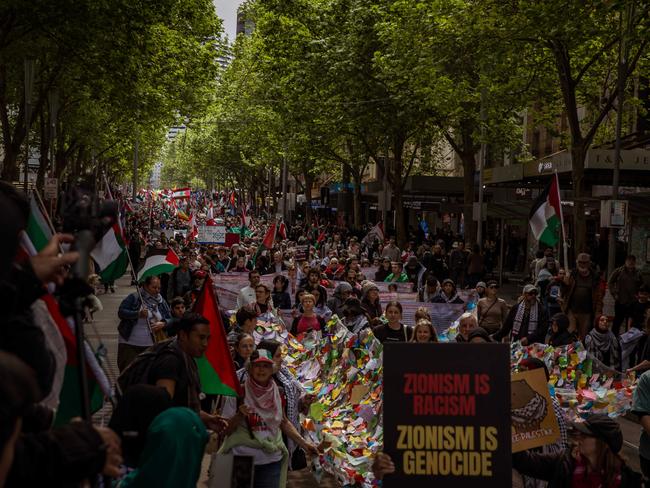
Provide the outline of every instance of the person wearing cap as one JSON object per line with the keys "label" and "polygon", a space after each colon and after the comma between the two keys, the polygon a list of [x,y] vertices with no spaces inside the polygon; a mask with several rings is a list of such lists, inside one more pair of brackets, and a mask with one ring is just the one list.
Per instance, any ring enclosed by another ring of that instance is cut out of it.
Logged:
{"label": "person wearing cap", "polygon": [[192,288],[182,297],[188,310],[192,308],[200,293],[204,283],[207,276],[206,272],[202,270],[196,270],[192,275]]}
{"label": "person wearing cap", "polygon": [[372,327],[379,325],[381,322],[381,317],[383,312],[379,295],[379,289],[375,283],[366,280],[362,284],[362,297],[361,304],[367,317],[368,317],[369,323]]}
{"label": "person wearing cap", "polygon": [[418,291],[421,287],[423,282],[423,278],[426,272],[426,268],[420,263],[415,255],[412,255],[408,257],[407,263],[404,267],[404,271],[408,277],[408,281],[412,283],[414,292]]}
{"label": "person wearing cap", "polygon": [[547,339],[545,343],[555,347],[560,347],[572,344],[577,341],[576,333],[569,331],[569,319],[565,314],[559,313],[553,316],[550,320],[550,325]]}
{"label": "person wearing cap", "polygon": [[486,288],[487,286],[485,282],[481,281],[480,281],[476,283],[475,289],[479,299],[484,298],[486,293]]}
{"label": "person wearing cap", "polygon": [[[278,488],[286,486],[287,474],[291,456],[283,439],[283,434],[305,451],[314,455],[319,455],[317,447],[302,437],[292,422],[288,419],[283,406],[285,402],[281,391],[273,377],[276,368],[275,353],[261,347],[252,353],[246,367],[248,373],[243,384],[244,398],[235,415],[230,419],[226,431],[227,435],[219,451],[220,454],[229,454],[252,457],[254,466],[253,488],[269,487]],[[278,347],[276,354],[281,352]]]}
{"label": "person wearing cap", "polygon": [[477,301],[477,315],[479,326],[488,331],[488,333],[493,334],[500,330],[508,315],[509,308],[506,301],[498,297],[499,284],[494,280],[489,280],[485,289],[485,296]]}
{"label": "person wearing cap", "polygon": [[565,276],[566,294],[563,298],[562,305],[562,312],[568,316],[570,321],[570,330],[575,331],[579,339],[583,341],[592,324],[594,315],[599,315],[602,311],[603,299],[598,276],[592,268],[590,255],[586,253],[580,253],[577,258],[577,267]]}
{"label": "person wearing cap", "polygon": [[619,424],[605,414],[591,414],[584,421],[570,424],[577,442],[577,449],[566,449],[551,453],[541,453],[530,451],[524,451],[513,454],[513,467],[524,475],[547,481],[549,488],[618,487],[622,488],[641,487],[640,475],[632,471],[626,464],[619,454],[623,445],[623,437]]}
{"label": "person wearing cap", "polygon": [[447,279],[442,282],[441,292],[434,297],[431,301],[434,303],[461,304],[465,303],[458,295],[456,285],[452,279]]}
{"label": "person wearing cap", "polygon": [[537,298],[537,290],[535,286],[531,284],[526,284],[523,289],[523,294],[518,303],[511,308],[502,327],[494,336],[497,341],[509,336],[509,342],[520,341],[523,346],[535,343],[544,343],[548,327],[548,317],[544,308]]}
{"label": "person wearing cap", "polygon": [[343,317],[343,306],[345,301],[348,297],[352,295],[352,287],[349,283],[345,282],[340,282],[336,287],[334,291],[333,295],[327,302],[327,306],[333,313],[339,317]]}

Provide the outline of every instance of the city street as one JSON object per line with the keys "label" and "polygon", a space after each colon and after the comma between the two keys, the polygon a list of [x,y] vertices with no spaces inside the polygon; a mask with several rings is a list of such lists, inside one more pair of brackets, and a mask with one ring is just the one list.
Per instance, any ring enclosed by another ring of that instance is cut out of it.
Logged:
{"label": "city street", "polygon": [[[100,294],[99,297],[104,307],[103,311],[95,315],[94,325],[86,327],[86,333],[94,346],[101,341],[107,348],[109,361],[108,372],[113,381],[118,370],[116,360],[117,354],[117,311],[122,300],[136,288],[129,285],[130,281],[128,273],[116,283],[116,293]],[[625,418],[618,418],[624,437],[624,445],[622,453],[634,470],[640,471],[638,456],[638,446],[640,431],[640,426],[632,414]],[[309,470],[306,469],[298,472],[291,472],[289,478],[290,486],[297,488],[307,487],[335,487],[340,485],[330,476],[325,475],[320,485],[316,481]],[[204,459],[201,480],[204,484],[207,480],[207,470],[209,463],[209,456],[205,455]],[[503,292],[506,297],[514,296],[516,288],[506,286]],[[102,414],[109,414],[111,408],[107,408],[96,415],[96,419],[102,418]]]}
{"label": "city street", "polygon": [[[95,348],[101,342],[108,349],[108,364],[106,369],[110,379],[113,383],[118,374],[117,361],[117,343],[118,339],[117,326],[119,322],[117,311],[122,300],[130,293],[134,291],[136,287],[130,286],[130,271],[116,282],[115,293],[102,294],[98,295],[104,308],[102,312],[95,314],[94,324],[86,326],[86,335]],[[314,488],[318,487],[333,488],[340,486],[331,475],[325,474],[319,485],[310,470],[306,469],[289,473],[289,486],[293,488]],[[210,461],[210,456],[206,454],[203,460],[200,482],[197,486],[202,488],[207,486],[208,474],[208,469]],[[111,409],[108,405],[93,417],[98,422],[107,423],[110,416]]]}

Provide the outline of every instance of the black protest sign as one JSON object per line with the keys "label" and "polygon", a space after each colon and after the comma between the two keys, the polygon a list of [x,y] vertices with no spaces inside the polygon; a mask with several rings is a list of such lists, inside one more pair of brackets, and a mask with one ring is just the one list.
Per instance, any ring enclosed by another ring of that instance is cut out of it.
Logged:
{"label": "black protest sign", "polygon": [[509,347],[505,344],[461,344],[457,343],[437,344],[387,343],[384,347],[384,400],[384,450],[395,462],[396,472],[384,479],[384,487],[410,487],[452,486],[458,488],[497,486],[511,486],[510,363]]}

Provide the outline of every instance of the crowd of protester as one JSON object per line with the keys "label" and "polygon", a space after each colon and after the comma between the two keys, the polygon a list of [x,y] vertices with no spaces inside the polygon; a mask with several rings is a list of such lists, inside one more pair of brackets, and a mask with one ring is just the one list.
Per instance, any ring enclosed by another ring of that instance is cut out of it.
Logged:
{"label": "crowd of protester", "polygon": [[[59,245],[73,237],[57,235],[45,250],[25,262],[14,262],[20,231],[26,228],[29,206],[11,186],[1,186],[0,203],[9,210],[0,217],[9,237],[4,242],[0,299],[7,313],[0,331],[0,385],[2,408],[0,486],[66,486],[103,476],[119,479],[119,486],[195,486],[210,431],[219,438],[220,451],[253,458],[255,486],[285,486],[288,471],[306,468],[308,458],[321,452],[325,445],[316,446],[304,437],[299,420],[314,401],[284,364],[282,344],[267,339],[255,344],[254,332],[258,321],[290,309],[292,320],[284,326],[299,339],[307,332],[322,330],[335,314],[353,335],[371,332],[380,342],[439,342],[439,338],[426,305],[416,309],[412,327],[405,323],[402,302],[382,299],[378,283],[387,283],[389,291],[404,283],[420,302],[463,307],[465,311],[458,319],[457,343],[519,342],[522,346],[541,342],[558,348],[581,340],[593,357],[614,371],[642,372],[650,367],[648,291],[632,255],[610,277],[607,284],[616,302],[613,321],[602,313],[605,282],[587,254],[578,254],[575,269],[562,269],[550,249],[542,251],[531,268],[534,280],[511,307],[499,294],[499,283],[492,278],[493,257],[476,245],[469,252],[463,240],[446,230],[435,236],[415,235],[402,250],[393,237],[368,239],[340,228],[296,225],[269,250],[259,247],[269,223],[262,218],[247,227],[241,218],[224,215],[222,221],[227,227],[240,229],[241,241],[230,246],[202,245],[187,237],[187,222],[155,207],[131,213],[126,222],[130,258],[135,269],[151,249],[171,249],[179,256],[179,265],[171,272],[145,278],[119,305],[117,404],[107,429],[85,421],[54,428],[38,402],[50,391],[54,365],[42,333],[33,322],[30,305],[52,282],[61,285],[76,253],[59,253]],[[563,436],[556,445],[513,455],[513,465],[523,477],[522,486],[538,486],[545,479],[550,487],[639,486],[621,456],[622,434],[616,421],[593,414],[582,424],[568,426],[559,407],[553,404]],[[191,311],[208,275],[237,272],[247,284],[238,291],[235,311],[221,310],[223,326],[244,396],[238,399],[202,395],[195,359],[203,355],[212,336],[209,320]],[[644,475],[650,476],[650,378],[643,374],[635,395],[635,408],[644,429],[640,454]],[[389,457],[379,453],[373,467],[378,479],[395,469]],[[99,284],[106,294],[115,292],[115,282]],[[478,301],[468,301],[462,290],[475,290]],[[151,332],[163,332],[170,339],[156,342]],[[270,286],[260,280],[264,275],[274,275]],[[546,369],[533,361],[521,367]]]}

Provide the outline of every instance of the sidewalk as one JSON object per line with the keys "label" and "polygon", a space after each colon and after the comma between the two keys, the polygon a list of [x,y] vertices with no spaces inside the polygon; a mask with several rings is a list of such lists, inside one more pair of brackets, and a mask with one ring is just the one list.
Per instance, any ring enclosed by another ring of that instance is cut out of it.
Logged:
{"label": "sidewalk", "polygon": [[[131,293],[135,291],[135,287],[130,285],[131,279],[129,273],[116,282],[115,293],[104,294],[102,290],[98,296],[104,308],[101,312],[95,314],[94,323],[86,326],[85,331],[87,337],[95,350],[100,343],[107,348],[107,373],[111,382],[114,383],[118,375],[117,360],[117,353],[118,335],[117,328],[119,321],[117,314],[121,301]],[[304,470],[289,473],[288,486],[296,488],[336,487],[341,486],[330,476],[324,476],[319,485],[309,470]],[[201,476],[196,487],[207,488],[208,472],[210,457],[206,455],[203,460]],[[112,410],[109,403],[105,407],[94,415],[94,422],[108,424]]]}

